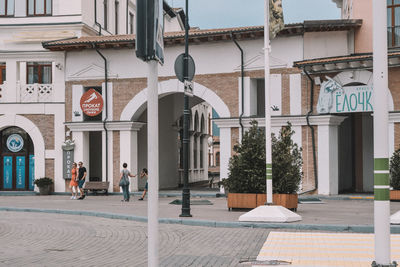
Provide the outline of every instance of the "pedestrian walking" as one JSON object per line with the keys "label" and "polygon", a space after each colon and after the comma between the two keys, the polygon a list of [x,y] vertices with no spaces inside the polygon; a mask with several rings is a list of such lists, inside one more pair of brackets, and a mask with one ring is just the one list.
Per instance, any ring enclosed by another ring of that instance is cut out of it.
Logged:
{"label": "pedestrian walking", "polygon": [[123,169],[121,172],[120,176],[120,180],[119,184],[122,189],[124,199],[120,201],[125,202],[129,202],[130,197],[129,190],[129,186],[130,182],[129,181],[129,177],[135,177],[136,175],[131,174],[129,170],[127,168],[127,163],[123,163]]}
{"label": "pedestrian walking", "polygon": [[83,185],[84,185],[87,173],[87,171],[85,167],[84,167],[82,162],[81,161],[77,164],[79,165],[78,176],[78,185],[80,192],[80,197],[77,199],[82,200],[86,197],[85,196],[83,189]]}
{"label": "pedestrian walking", "polygon": [[72,194],[71,199],[77,199],[78,189],[78,172],[77,163],[74,162],[72,165],[71,176],[70,186]]}
{"label": "pedestrian walking", "polygon": [[146,180],[146,182],[144,190],[142,196],[137,200],[143,200],[148,190],[148,170],[145,168],[144,167],[140,175],[140,178],[145,178]]}

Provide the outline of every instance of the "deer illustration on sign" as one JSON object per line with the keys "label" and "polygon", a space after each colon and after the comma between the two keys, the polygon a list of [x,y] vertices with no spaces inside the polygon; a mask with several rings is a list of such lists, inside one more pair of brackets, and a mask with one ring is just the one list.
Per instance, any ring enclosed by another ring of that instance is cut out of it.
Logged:
{"label": "deer illustration on sign", "polygon": [[103,100],[101,94],[96,91],[96,90],[92,88],[87,91],[87,92],[83,94],[80,100],[80,105],[82,110],[87,116],[91,116],[91,117],[99,115],[102,111],[103,107]]}
{"label": "deer illustration on sign", "polygon": [[317,112],[321,114],[322,113],[330,113],[331,107],[332,109],[333,99],[333,94],[335,91],[339,91],[343,92],[343,89],[341,85],[333,79],[327,76],[326,75],[327,81],[325,81],[321,84],[320,93],[317,106]]}

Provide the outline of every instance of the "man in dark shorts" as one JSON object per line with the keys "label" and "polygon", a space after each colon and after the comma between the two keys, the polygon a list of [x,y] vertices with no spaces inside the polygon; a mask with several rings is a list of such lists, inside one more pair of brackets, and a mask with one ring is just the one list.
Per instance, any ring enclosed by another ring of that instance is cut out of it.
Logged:
{"label": "man in dark shorts", "polygon": [[80,197],[77,199],[82,200],[85,198],[85,197],[83,189],[83,186],[85,182],[86,174],[87,176],[87,171],[85,167],[84,167],[82,162],[79,162],[78,164],[79,168],[78,173],[78,185],[80,192]]}

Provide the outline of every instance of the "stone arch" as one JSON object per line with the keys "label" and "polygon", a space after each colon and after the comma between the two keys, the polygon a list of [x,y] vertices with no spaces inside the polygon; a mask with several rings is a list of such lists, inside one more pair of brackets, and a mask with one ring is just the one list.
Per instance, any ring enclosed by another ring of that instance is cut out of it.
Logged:
{"label": "stone arch", "polygon": [[14,126],[18,127],[22,129],[28,133],[33,143],[34,148],[35,166],[35,178],[45,177],[45,144],[44,139],[39,129],[33,122],[26,118],[22,116],[13,114],[8,114],[6,115],[0,116],[0,131],[8,127]]}
{"label": "stone arch", "polygon": [[[373,85],[373,73],[367,70],[357,70],[353,71],[345,71],[340,73],[336,75],[333,79],[341,85],[344,86],[349,85],[347,84],[359,83],[371,86]],[[394,109],[394,103],[392,95],[390,89],[389,92],[388,96],[389,106],[389,111],[393,111]]]}
{"label": "stone arch", "polygon": [[[221,118],[227,118],[231,116],[230,112],[228,107],[223,101],[215,92],[208,88],[198,83],[194,83],[193,95],[198,97],[202,99],[211,105]],[[140,92],[126,105],[121,114],[120,119],[122,121],[126,121],[137,120],[142,113],[146,109],[147,97],[147,87]],[[172,80],[163,81],[158,83],[158,93],[160,97],[175,93],[184,93],[184,88],[183,84],[176,79],[170,79]]]}

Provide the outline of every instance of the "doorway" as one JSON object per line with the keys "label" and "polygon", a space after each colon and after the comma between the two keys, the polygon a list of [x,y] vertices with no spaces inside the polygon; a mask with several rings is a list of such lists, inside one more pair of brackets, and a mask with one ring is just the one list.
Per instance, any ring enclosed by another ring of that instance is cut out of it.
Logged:
{"label": "doorway", "polygon": [[1,168],[0,189],[7,191],[33,191],[34,187],[33,180],[34,182],[34,150],[32,141],[28,134],[25,131],[18,127],[9,127],[0,132],[1,144]]}
{"label": "doorway", "polygon": [[348,113],[346,118],[339,127],[338,143],[339,187],[339,193],[362,193],[373,192],[373,118],[370,113]]}

